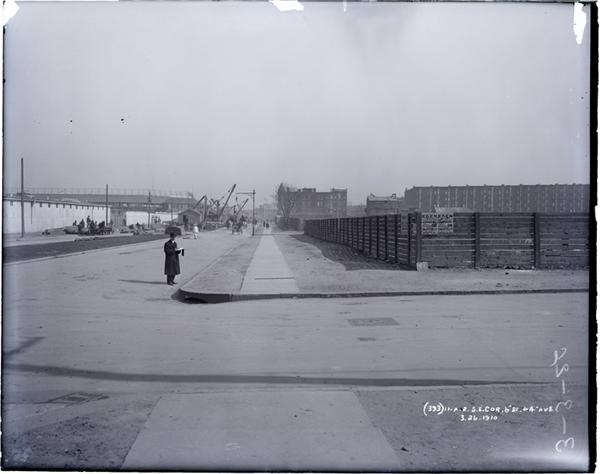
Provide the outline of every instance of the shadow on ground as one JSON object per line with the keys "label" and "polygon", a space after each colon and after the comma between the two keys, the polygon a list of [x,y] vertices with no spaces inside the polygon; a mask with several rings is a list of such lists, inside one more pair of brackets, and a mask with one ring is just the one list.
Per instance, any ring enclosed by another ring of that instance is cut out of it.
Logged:
{"label": "shadow on ground", "polygon": [[346,271],[371,269],[376,270],[391,270],[406,271],[410,268],[398,264],[377,260],[349,247],[339,244],[330,242],[322,241],[306,235],[292,235],[291,237],[297,241],[317,247],[326,259],[342,264]]}
{"label": "shadow on ground", "polygon": [[118,280],[122,282],[132,283],[145,284],[161,285],[165,285],[167,284],[163,281],[153,281],[139,280],[123,279]]}

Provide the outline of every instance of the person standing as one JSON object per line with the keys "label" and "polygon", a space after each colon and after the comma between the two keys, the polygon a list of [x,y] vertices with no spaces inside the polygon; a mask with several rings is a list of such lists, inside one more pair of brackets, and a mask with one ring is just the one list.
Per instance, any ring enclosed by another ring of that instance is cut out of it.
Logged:
{"label": "person standing", "polygon": [[176,275],[180,274],[179,255],[181,250],[177,248],[177,244],[175,241],[175,233],[170,233],[170,238],[164,245],[165,261],[164,272],[167,277],[167,284],[173,286],[175,283],[174,279]]}
{"label": "person standing", "polygon": [[199,231],[198,226],[199,225],[195,224],[193,226],[193,231],[194,239],[197,239],[198,233]]}

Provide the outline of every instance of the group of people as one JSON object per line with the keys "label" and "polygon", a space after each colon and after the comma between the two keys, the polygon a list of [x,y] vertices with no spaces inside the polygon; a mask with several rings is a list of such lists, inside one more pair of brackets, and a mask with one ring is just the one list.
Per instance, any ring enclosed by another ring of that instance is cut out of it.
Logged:
{"label": "group of people", "polygon": [[[85,222],[83,218],[79,223],[75,220],[72,225],[77,227],[79,233],[83,233],[84,229],[88,229],[89,233],[92,234],[99,230],[99,231],[103,231],[106,226],[105,221],[98,222],[91,219],[89,215],[85,218]],[[108,225],[112,226],[112,221],[110,221]]]}

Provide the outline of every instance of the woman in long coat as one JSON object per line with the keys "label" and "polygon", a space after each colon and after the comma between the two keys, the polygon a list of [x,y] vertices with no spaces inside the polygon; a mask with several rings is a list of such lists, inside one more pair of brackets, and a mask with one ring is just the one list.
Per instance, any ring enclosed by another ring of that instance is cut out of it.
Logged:
{"label": "woman in long coat", "polygon": [[175,241],[175,233],[170,233],[170,239],[164,244],[165,262],[164,272],[167,277],[167,284],[174,285],[175,283],[174,279],[176,275],[180,274],[179,255],[181,251],[177,249],[177,244]]}

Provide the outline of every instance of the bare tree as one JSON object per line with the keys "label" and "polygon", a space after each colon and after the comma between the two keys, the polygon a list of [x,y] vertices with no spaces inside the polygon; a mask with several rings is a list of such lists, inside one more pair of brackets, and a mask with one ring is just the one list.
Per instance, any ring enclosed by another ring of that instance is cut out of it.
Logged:
{"label": "bare tree", "polygon": [[285,228],[289,227],[289,220],[296,203],[296,188],[287,184],[282,182],[279,185],[276,192],[276,196],[278,211],[281,215],[283,219],[283,225]]}

